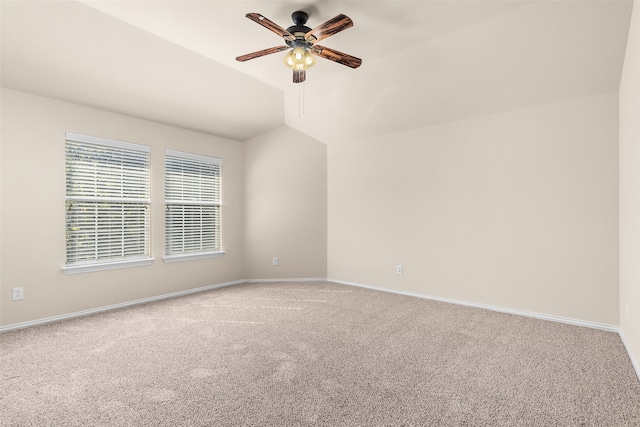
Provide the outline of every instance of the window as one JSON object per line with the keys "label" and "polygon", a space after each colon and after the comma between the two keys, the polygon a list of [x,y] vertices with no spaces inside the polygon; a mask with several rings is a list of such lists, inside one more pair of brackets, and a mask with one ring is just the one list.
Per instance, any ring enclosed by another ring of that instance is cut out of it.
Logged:
{"label": "window", "polygon": [[151,263],[150,251],[150,147],[141,145],[67,133],[66,140],[66,262],[64,269],[66,273],[75,273]]}
{"label": "window", "polygon": [[222,255],[221,244],[221,176],[222,160],[217,158],[175,151],[167,150],[165,160],[165,231],[166,235],[165,262],[177,261]]}

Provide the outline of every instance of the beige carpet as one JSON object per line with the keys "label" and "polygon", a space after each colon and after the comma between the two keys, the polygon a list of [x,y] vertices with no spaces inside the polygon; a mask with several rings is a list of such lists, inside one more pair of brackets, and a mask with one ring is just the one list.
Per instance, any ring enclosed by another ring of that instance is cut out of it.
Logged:
{"label": "beige carpet", "polygon": [[5,426],[528,426],[640,426],[640,386],[618,334],[325,282],[246,284],[86,317],[1,334],[0,425]]}

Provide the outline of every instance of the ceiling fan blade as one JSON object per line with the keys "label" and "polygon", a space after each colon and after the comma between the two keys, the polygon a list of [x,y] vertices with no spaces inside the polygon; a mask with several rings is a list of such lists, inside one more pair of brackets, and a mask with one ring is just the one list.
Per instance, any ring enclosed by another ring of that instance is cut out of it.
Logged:
{"label": "ceiling fan blade", "polygon": [[328,59],[346,66],[353,68],[357,68],[362,64],[362,60],[356,57],[331,49],[321,46],[315,45],[311,47],[311,52],[316,55],[323,58]]}
{"label": "ceiling fan blade", "polygon": [[290,33],[286,30],[268,19],[262,15],[258,13],[247,13],[246,17],[259,24],[282,37],[286,40],[293,41],[295,40],[295,36]]}
{"label": "ceiling fan blade", "polygon": [[263,56],[283,51],[289,49],[289,46],[283,45],[284,46],[279,46],[266,49],[243,55],[236,57],[236,61],[242,62]]}
{"label": "ceiling fan blade", "polygon": [[305,40],[311,43],[313,43],[326,38],[353,26],[353,23],[351,19],[345,15],[340,14],[315,28],[305,34]]}
{"label": "ceiling fan blade", "polygon": [[293,70],[293,83],[301,83],[305,81],[306,79],[306,70]]}

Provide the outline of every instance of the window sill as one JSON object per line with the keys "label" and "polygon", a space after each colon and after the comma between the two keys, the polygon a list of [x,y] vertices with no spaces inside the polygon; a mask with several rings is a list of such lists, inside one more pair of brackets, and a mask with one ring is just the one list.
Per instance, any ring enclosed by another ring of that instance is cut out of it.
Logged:
{"label": "window sill", "polygon": [[90,264],[84,264],[65,266],[62,269],[65,274],[75,274],[101,271],[134,267],[143,266],[152,264],[154,260],[153,258],[144,258],[142,259],[138,259],[122,261]]}
{"label": "window sill", "polygon": [[219,252],[196,253],[192,254],[174,255],[167,256],[163,257],[164,263],[171,263],[202,259],[220,257],[224,256],[225,252],[223,251],[217,251]]}

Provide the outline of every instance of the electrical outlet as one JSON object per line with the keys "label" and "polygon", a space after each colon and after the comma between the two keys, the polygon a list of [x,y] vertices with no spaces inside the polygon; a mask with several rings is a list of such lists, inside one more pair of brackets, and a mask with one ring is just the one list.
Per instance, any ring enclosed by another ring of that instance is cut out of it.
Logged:
{"label": "electrical outlet", "polygon": [[278,266],[279,264],[279,259],[276,257],[274,257],[273,260],[273,266]]}
{"label": "electrical outlet", "polygon": [[23,287],[19,287],[17,288],[13,288],[13,298],[12,298],[14,301],[19,300],[23,300],[24,298],[24,289]]}
{"label": "electrical outlet", "polygon": [[396,268],[396,274],[401,275],[403,274],[403,266],[401,265],[397,265]]}

